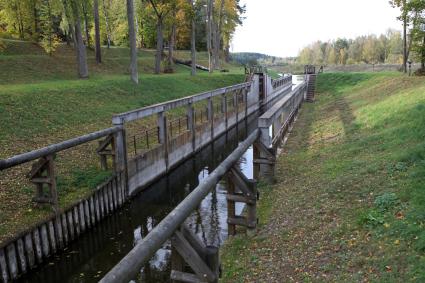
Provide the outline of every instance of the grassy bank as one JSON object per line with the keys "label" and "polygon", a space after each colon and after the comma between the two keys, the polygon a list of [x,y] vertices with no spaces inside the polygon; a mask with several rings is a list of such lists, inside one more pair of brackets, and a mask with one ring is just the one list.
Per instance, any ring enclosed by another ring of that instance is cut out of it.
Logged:
{"label": "grassy bank", "polygon": [[313,104],[305,104],[283,153],[279,158],[276,184],[259,188],[263,193],[259,208],[261,226],[256,237],[238,236],[227,243],[224,250],[224,282],[404,282],[425,282],[425,127],[425,81],[420,78],[408,78],[395,73],[348,73],[335,74],[324,74],[319,76],[317,101]]}
{"label": "grassy bank", "polygon": [[[175,74],[153,75],[154,51],[144,50],[139,52],[140,85],[131,84],[127,72],[129,50],[125,48],[103,49],[104,62],[100,65],[95,64],[93,51],[88,51],[90,78],[85,80],[76,79],[74,51],[64,44],[52,57],[47,55],[37,46],[29,42],[5,41],[7,46],[0,54],[0,159],[8,157],[111,126],[111,119],[113,114],[242,82],[245,77],[239,67],[223,64],[230,72],[209,74],[201,71],[196,77],[190,77],[190,69],[184,66],[175,66]],[[35,206],[31,200],[34,194],[33,186],[26,180],[26,175],[30,169],[30,164],[13,169],[0,172],[0,242],[20,230],[50,214],[51,208]],[[96,142],[57,155],[56,160],[60,206],[64,207],[87,195],[95,186],[103,181],[111,172],[101,172],[95,152]],[[179,55],[183,57],[189,52],[180,51]],[[199,58],[204,58],[205,54],[200,53]]]}

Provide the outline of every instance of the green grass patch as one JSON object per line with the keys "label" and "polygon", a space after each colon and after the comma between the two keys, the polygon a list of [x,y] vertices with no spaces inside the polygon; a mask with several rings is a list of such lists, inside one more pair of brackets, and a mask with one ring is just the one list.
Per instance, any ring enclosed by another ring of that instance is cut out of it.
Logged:
{"label": "green grass patch", "polygon": [[[384,282],[423,282],[425,278],[425,130],[425,82],[422,78],[406,77],[396,73],[348,73],[328,74],[319,74],[317,89],[319,94],[314,105],[305,105],[287,146],[279,160],[277,184],[273,186],[269,198],[260,201],[259,214],[263,214],[262,207],[272,207],[271,212],[267,212],[266,226],[260,228],[258,235],[251,239],[241,237],[227,242],[223,258],[229,271],[224,272],[224,282],[260,282],[264,281],[283,282],[293,281],[306,282],[357,282],[361,281]],[[232,248],[233,242],[245,240],[239,243]],[[269,201],[274,204],[261,205]]]}

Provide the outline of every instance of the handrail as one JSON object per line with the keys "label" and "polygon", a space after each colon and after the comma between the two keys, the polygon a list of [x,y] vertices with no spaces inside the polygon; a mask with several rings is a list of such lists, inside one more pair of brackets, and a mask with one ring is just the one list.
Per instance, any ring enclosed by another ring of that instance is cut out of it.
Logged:
{"label": "handrail", "polygon": [[42,148],[14,156],[6,159],[0,160],[0,170],[2,170],[25,163],[54,153],[58,152],[80,145],[118,132],[122,130],[122,126],[116,126],[88,134],[68,140],[55,144],[50,145]]}
{"label": "handrail", "polygon": [[122,124],[125,122],[129,122],[134,120],[139,119],[179,107],[183,106],[223,94],[229,92],[249,87],[251,86],[251,82],[247,82],[235,85],[201,93],[186,97],[165,102],[149,106],[119,114],[114,115],[112,120],[114,125]]}
{"label": "handrail", "polygon": [[135,278],[140,271],[141,267],[147,262],[162,245],[166,240],[170,238],[173,234],[184,222],[220,180],[240,158],[244,153],[255,141],[259,136],[259,130],[257,129],[250,134],[246,140],[239,144],[239,146],[205,179],[172,211],[155,227],[149,232],[147,236],[143,239],[114,267],[99,281],[103,283],[116,282],[128,282]]}
{"label": "handrail", "polygon": [[259,123],[258,123],[260,128],[265,127],[269,127],[275,119],[275,117],[280,115],[282,112],[282,108],[287,104],[290,99],[296,95],[301,91],[305,89],[306,85],[306,83],[304,82],[296,87],[292,92],[288,94],[282,99],[275,104],[269,109],[260,117],[259,118]]}

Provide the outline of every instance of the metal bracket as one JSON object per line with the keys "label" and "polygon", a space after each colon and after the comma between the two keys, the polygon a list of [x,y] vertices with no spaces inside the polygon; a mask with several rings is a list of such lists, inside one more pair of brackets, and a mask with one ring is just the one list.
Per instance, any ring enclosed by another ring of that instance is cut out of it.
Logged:
{"label": "metal bracket", "polygon": [[[206,246],[183,224],[181,228],[174,233],[171,239],[172,248],[171,269],[171,279],[175,282],[180,282],[199,283],[203,282],[210,283],[214,283],[218,282],[220,271],[219,256],[218,247]],[[187,264],[194,273],[187,272],[186,264]]]}
{"label": "metal bracket", "polygon": [[114,157],[115,157],[115,143],[114,136],[110,135],[100,142],[99,140],[99,145],[97,149],[96,150],[97,153],[100,157],[101,168],[104,170],[108,170],[108,164],[107,160],[108,156],[111,156],[114,169],[116,168]]}
{"label": "metal bracket", "polygon": [[[35,198],[34,196],[33,201],[38,203],[43,204],[47,203],[52,205],[56,208],[58,203],[58,199],[56,183],[56,179],[54,169],[54,155],[48,155],[37,160],[32,166],[31,170],[28,175],[29,181],[36,186]],[[48,187],[48,192],[46,193],[43,188]]]}

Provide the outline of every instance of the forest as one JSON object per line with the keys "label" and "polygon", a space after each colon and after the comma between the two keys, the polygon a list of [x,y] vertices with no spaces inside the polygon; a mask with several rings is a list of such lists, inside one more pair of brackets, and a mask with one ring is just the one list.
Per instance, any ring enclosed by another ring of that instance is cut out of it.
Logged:
{"label": "forest", "polygon": [[425,0],[394,0],[389,3],[394,7],[400,9],[400,15],[398,19],[402,22],[403,27],[403,31],[389,29],[385,34],[361,36],[353,39],[340,38],[326,42],[320,41],[315,42],[302,49],[299,54],[299,63],[304,64],[327,65],[348,65],[365,63],[368,64],[398,64],[403,65],[405,72],[408,61],[421,63],[421,68],[425,69]]}
{"label": "forest", "polygon": [[[84,78],[88,77],[87,57],[86,52],[87,48],[95,50],[97,63],[101,63],[101,46],[130,46],[131,60],[130,70],[132,79],[137,83],[137,49],[144,48],[156,49],[155,64],[155,73],[166,72],[173,72],[174,50],[179,49],[191,49],[192,74],[196,73],[196,51],[208,51],[209,61],[208,70],[220,69],[220,58],[229,60],[230,41],[237,25],[242,24],[245,7],[239,4],[239,0],[128,0],[125,6],[123,1],[113,0],[0,0],[0,38],[26,40],[34,42],[41,46],[47,54],[53,54],[61,43],[75,46],[79,77]],[[3,46],[0,40],[0,51]]]}

